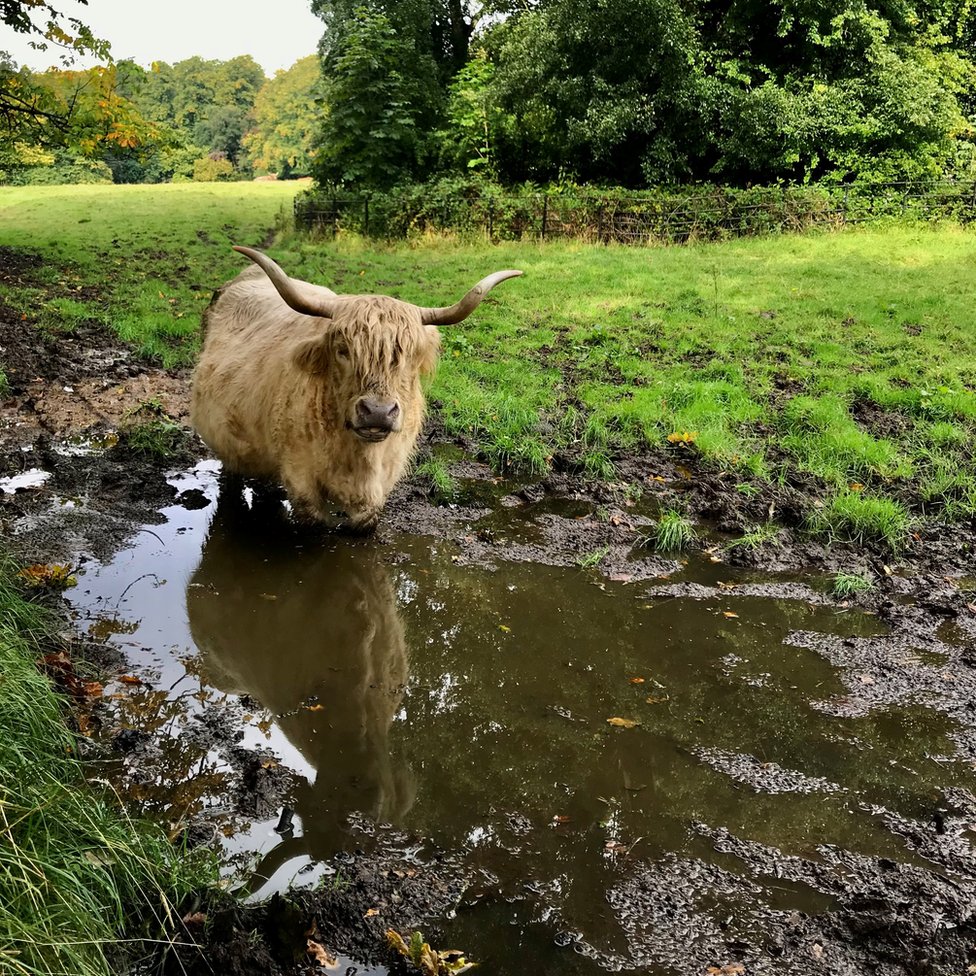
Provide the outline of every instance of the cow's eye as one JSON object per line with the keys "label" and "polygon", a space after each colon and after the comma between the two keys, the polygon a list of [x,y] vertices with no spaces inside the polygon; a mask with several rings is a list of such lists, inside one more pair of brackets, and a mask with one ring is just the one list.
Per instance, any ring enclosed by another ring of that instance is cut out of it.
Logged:
{"label": "cow's eye", "polygon": [[350,356],[350,352],[348,346],[343,344],[338,346],[336,350],[336,354],[340,359],[344,360],[348,360]]}

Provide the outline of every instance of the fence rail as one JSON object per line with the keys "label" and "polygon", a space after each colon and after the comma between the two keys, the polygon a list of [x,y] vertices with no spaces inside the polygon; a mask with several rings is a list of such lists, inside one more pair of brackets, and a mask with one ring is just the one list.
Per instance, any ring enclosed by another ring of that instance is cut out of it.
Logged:
{"label": "fence rail", "polygon": [[491,240],[571,238],[591,242],[644,245],[654,243],[674,244],[869,222],[883,217],[910,215],[924,219],[953,218],[965,222],[976,219],[976,179],[916,181],[844,187],[798,186],[754,188],[747,190],[705,187],[683,192],[654,191],[630,196],[592,192],[569,195],[561,193],[482,193],[477,191],[425,194],[423,188],[392,194],[334,194],[315,192],[300,195],[295,202],[295,226],[328,234],[345,228],[372,236],[395,238],[431,231],[481,232]]}

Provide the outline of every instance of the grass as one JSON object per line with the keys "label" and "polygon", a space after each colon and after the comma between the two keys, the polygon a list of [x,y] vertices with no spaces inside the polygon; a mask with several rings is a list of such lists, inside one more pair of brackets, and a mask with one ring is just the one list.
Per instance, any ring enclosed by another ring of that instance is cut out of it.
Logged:
{"label": "grass", "polygon": [[600,564],[610,551],[610,546],[606,545],[594,551],[584,554],[577,558],[576,562],[577,568],[586,569],[594,568]]}
{"label": "grass", "polygon": [[140,404],[123,423],[121,432],[126,444],[135,452],[162,459],[168,459],[178,454],[186,439],[186,433],[178,423],[168,415],[160,402],[156,400],[147,400]]}
{"label": "grass", "polygon": [[51,624],[42,612],[22,598],[14,584],[14,568],[7,557],[0,559],[0,961],[0,971],[11,976],[101,976],[129,970],[128,961],[149,955],[156,941],[174,928],[173,906],[201,884],[216,882],[216,871],[210,855],[176,851],[159,828],[127,819],[113,797],[86,783],[75,754],[74,738],[65,725],[63,706],[35,664]]}
{"label": "grass", "polygon": [[772,522],[768,522],[747,532],[742,536],[726,543],[724,548],[728,551],[740,549],[753,553],[757,552],[778,536],[779,528]]}
{"label": "grass", "polygon": [[[284,213],[290,212],[291,201],[300,183],[252,183],[112,186],[108,185],[4,188],[4,208],[0,216],[0,235],[7,246],[40,252],[44,260],[37,272],[36,289],[0,287],[0,295],[10,306],[33,317],[40,311],[41,324],[58,331],[70,331],[80,321],[91,318],[109,325],[145,355],[170,366],[191,364],[198,348],[200,314],[210,299],[215,286],[240,270],[240,258],[229,248],[234,242],[261,246]],[[81,285],[99,288],[102,300],[79,300],[73,295]]]}
{"label": "grass", "polygon": [[427,485],[433,497],[438,501],[449,502],[453,500],[457,493],[457,482],[450,473],[448,463],[437,457],[430,457],[416,466],[415,473],[422,478]]}
{"label": "grass", "polygon": [[[903,541],[911,518],[960,519],[976,512],[976,253],[971,232],[955,225],[891,225],[674,248],[632,248],[563,242],[490,244],[441,236],[386,245],[346,236],[330,242],[285,231],[270,251],[289,273],[348,293],[380,292],[423,304],[450,304],[486,272],[518,266],[526,276],[503,284],[463,325],[444,329],[444,361],[429,390],[432,410],[450,433],[470,438],[498,469],[543,474],[558,455],[595,478],[612,479],[617,460],[628,451],[663,451],[731,470],[745,493],[798,474],[814,478],[824,506],[810,527],[834,539]],[[44,255],[48,290],[59,281],[102,288],[102,318],[142,351],[172,365],[191,362],[197,345],[199,315],[214,288],[243,266],[230,242],[261,242],[295,189],[283,183],[152,187],[14,188],[0,219],[0,234],[13,246],[34,247]],[[30,299],[6,293],[8,303]]]}
{"label": "grass", "polygon": [[864,575],[844,573],[837,573],[833,578],[831,590],[834,596],[840,599],[846,599],[874,588],[874,583],[872,579]]}
{"label": "grass", "polygon": [[667,553],[679,552],[687,548],[694,540],[696,536],[695,530],[689,519],[681,513],[673,509],[662,512],[656,524],[650,531],[646,539],[647,545],[660,552]]}

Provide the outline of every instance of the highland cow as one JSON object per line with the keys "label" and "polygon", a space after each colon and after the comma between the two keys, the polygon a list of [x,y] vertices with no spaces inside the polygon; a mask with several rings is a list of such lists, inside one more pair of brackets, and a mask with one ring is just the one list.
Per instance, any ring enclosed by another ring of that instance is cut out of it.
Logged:
{"label": "highland cow", "polygon": [[440,347],[439,325],[457,324],[467,317],[495,285],[522,272],[502,270],[483,279],[452,307],[425,308],[384,296],[340,296],[326,288],[288,277],[276,263],[257,250],[234,247],[256,263],[218,290],[204,315],[204,344],[193,382],[191,417],[194,427],[223,464],[227,472],[283,485],[298,520],[329,523],[341,508],[350,528],[367,532],[376,526],[388,495],[409,464],[423,422],[424,397],[420,378],[435,369]]}

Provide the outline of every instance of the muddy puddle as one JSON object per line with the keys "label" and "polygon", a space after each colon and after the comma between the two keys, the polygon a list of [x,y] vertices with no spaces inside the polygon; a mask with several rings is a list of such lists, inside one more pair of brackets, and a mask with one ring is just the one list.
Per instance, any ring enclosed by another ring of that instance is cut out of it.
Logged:
{"label": "muddy puddle", "polygon": [[[889,632],[877,616],[818,598],[818,590],[785,583],[736,587],[736,571],[699,555],[664,579],[615,582],[589,569],[498,561],[487,567],[462,559],[452,539],[393,534],[385,540],[311,539],[293,533],[278,502],[220,493],[215,462],[173,480],[180,501],[108,563],[87,563],[70,598],[82,627],[124,649],[130,672],[106,691],[117,696],[93,774],[118,784],[140,808],[199,841],[220,837],[232,881],[256,899],[296,886],[342,886],[343,859],[386,843],[398,844],[404,865],[444,857],[462,883],[457,901],[438,919],[445,943],[458,944],[488,972],[579,973],[634,969],[672,974],[733,965],[797,921],[831,912],[843,892],[838,878],[859,875],[868,863],[942,878],[950,869],[914,838],[913,825],[928,823],[945,796],[974,790],[976,774],[957,749],[958,721],[923,695],[863,697],[885,683],[872,670],[841,659],[845,649],[872,646]],[[516,529],[499,508],[483,517],[493,537],[535,538],[526,509],[518,509]],[[930,641],[897,651],[936,673],[950,648]],[[959,828],[956,855],[970,859],[972,833]]]}

